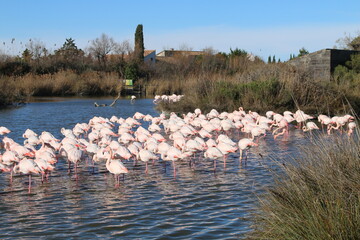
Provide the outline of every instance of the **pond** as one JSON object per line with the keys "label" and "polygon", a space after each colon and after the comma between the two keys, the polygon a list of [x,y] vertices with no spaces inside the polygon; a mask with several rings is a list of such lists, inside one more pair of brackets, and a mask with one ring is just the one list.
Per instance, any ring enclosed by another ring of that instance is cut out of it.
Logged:
{"label": "pond", "polygon": [[[215,173],[213,169],[213,162],[197,155],[194,169],[190,168],[187,161],[177,162],[177,175],[174,179],[171,163],[164,165],[160,160],[149,166],[149,172],[145,175],[143,162],[134,168],[131,163],[126,163],[129,171],[118,187],[114,187],[114,179],[105,167],[105,163],[98,165],[93,173],[91,166],[80,163],[79,179],[75,180],[73,175],[67,173],[67,165],[65,161],[59,161],[48,182],[41,183],[41,176],[34,176],[30,195],[27,190],[28,180],[26,176],[16,176],[10,185],[8,172],[0,174],[0,213],[1,217],[0,228],[0,239],[21,238],[34,238],[57,239],[62,238],[91,239],[96,238],[141,239],[241,239],[251,228],[253,211],[258,201],[258,197],[273,181],[270,169],[275,168],[274,159],[285,159],[298,154],[297,146],[306,144],[308,140],[305,134],[298,130],[292,130],[287,140],[279,139],[274,141],[271,133],[259,141],[259,147],[252,148],[246,163],[239,161],[239,152],[229,154],[226,170],[220,163]],[[88,122],[94,116],[110,117],[114,116],[126,118],[137,112],[158,116],[151,99],[138,99],[132,103],[127,99],[120,99],[114,107],[94,107],[94,102],[110,104],[113,99],[69,98],[56,98],[43,101],[33,102],[21,108],[0,110],[0,126],[4,126],[13,131],[7,136],[19,143],[24,142],[22,135],[28,127],[40,135],[42,131],[48,131],[58,138],[63,138],[60,132],[61,127],[73,129],[76,123]]]}

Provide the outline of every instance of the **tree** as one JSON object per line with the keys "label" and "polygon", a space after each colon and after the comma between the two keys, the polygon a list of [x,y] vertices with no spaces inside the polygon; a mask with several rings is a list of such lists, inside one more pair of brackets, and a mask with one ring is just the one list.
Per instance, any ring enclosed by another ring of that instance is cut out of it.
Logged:
{"label": "tree", "polygon": [[339,46],[335,46],[343,49],[354,50],[360,50],[360,31],[358,31],[356,35],[358,36],[354,37],[350,34],[346,33],[344,33],[344,37],[338,39],[336,42],[338,45]]}
{"label": "tree", "polygon": [[80,49],[78,49],[75,43],[75,40],[71,38],[65,40],[65,42],[61,48],[55,51],[55,56],[63,63],[64,67],[69,68],[73,68],[78,65],[84,55],[84,52]]}
{"label": "tree", "polygon": [[133,51],[133,49],[129,41],[127,40],[124,41],[119,44],[117,44],[117,46],[115,50],[115,53],[121,55],[122,60],[123,59],[125,55],[130,55]]}
{"label": "tree", "polygon": [[350,42],[349,46],[350,45],[353,50],[358,50],[359,52],[360,48],[360,35],[356,37]]}
{"label": "tree", "polygon": [[271,56],[269,55],[268,59],[268,63],[271,63]]}
{"label": "tree", "polygon": [[243,57],[247,56],[248,52],[247,54],[247,51],[237,48],[236,47],[233,51],[230,47],[230,52],[229,56],[231,57],[240,56],[245,56]]}
{"label": "tree", "polygon": [[206,55],[215,55],[217,51],[212,47],[207,47],[202,50]]}
{"label": "tree", "polygon": [[29,43],[26,44],[26,48],[30,51],[31,56],[36,60],[39,60],[41,57],[46,56],[47,52],[47,50],[44,43],[41,41],[37,39],[31,39],[30,38]]}
{"label": "tree", "polygon": [[89,48],[89,52],[98,60],[98,63],[104,67],[106,67],[106,64],[107,60],[106,56],[117,48],[117,43],[115,42],[113,38],[107,36],[107,35],[103,33],[100,37],[101,38],[95,38],[97,39],[91,41],[91,44]]}
{"label": "tree", "polygon": [[23,51],[22,56],[22,58],[25,62],[29,63],[31,61],[32,55],[29,49],[27,48]]}
{"label": "tree", "polygon": [[139,75],[139,71],[138,66],[136,62],[132,62],[128,63],[125,69],[125,79],[128,79],[137,80]]}
{"label": "tree", "polygon": [[276,63],[276,59],[274,54],[273,56],[272,61],[272,63]]}
{"label": "tree", "polygon": [[144,47],[143,30],[143,25],[141,24],[139,24],[136,29],[135,36],[135,49],[134,53],[135,55],[135,59],[139,62],[143,62],[144,60]]}
{"label": "tree", "polygon": [[298,57],[299,57],[309,54],[309,51],[307,50],[303,47],[300,49],[299,48],[299,52]]}

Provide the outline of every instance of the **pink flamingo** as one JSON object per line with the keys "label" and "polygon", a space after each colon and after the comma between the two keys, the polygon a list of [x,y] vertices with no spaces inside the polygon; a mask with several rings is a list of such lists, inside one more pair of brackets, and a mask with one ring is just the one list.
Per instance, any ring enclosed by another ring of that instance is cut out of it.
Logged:
{"label": "pink flamingo", "polygon": [[20,173],[29,175],[29,180],[28,193],[31,193],[31,179],[32,175],[30,174],[34,173],[37,174],[41,172],[41,169],[37,166],[33,160],[29,159],[23,159],[13,168],[13,172],[16,173]]}
{"label": "pink flamingo", "polygon": [[[253,146],[258,146],[258,144],[254,143],[251,139],[247,138],[242,138],[244,139],[239,140],[238,144],[240,152],[240,161],[242,161],[243,153],[243,151],[247,151],[247,150]],[[246,154],[246,155],[245,162],[247,158],[247,152],[245,152]]]}
{"label": "pink flamingo", "polygon": [[347,131],[348,136],[351,136],[353,132],[356,127],[356,123],[354,122],[349,122],[348,125],[348,133]]}
{"label": "pink flamingo", "polygon": [[75,147],[70,149],[67,153],[67,157],[70,167],[70,163],[71,161],[74,165],[75,171],[75,177],[76,181],[78,179],[77,170],[77,166],[80,161],[82,157],[83,151],[81,150],[76,146]]}
{"label": "pink flamingo", "polygon": [[0,135],[5,135],[11,132],[12,131],[7,128],[3,126],[1,126],[0,129]]}
{"label": "pink flamingo", "polygon": [[113,154],[112,149],[108,147],[108,148],[105,149],[109,152],[109,155],[106,162],[106,167],[108,171],[112,174],[114,174],[115,182],[115,187],[119,186],[120,181],[119,177],[121,173],[122,174],[128,173],[128,170],[121,161],[113,159]]}
{"label": "pink flamingo", "polygon": [[307,122],[306,125],[304,125],[302,129],[303,129],[304,132],[311,131],[315,129],[319,129],[319,128],[315,123],[310,121],[311,122]]}
{"label": "pink flamingo", "polygon": [[[288,125],[289,125],[287,120],[284,118],[282,118],[278,123],[278,128],[273,131],[274,138],[275,140],[278,136],[286,134],[287,136],[289,132],[288,127],[289,129]],[[283,130],[280,133],[276,134],[274,134],[280,130]]]}
{"label": "pink flamingo", "polygon": [[13,177],[13,171],[12,171],[16,163],[18,163],[20,160],[16,153],[15,152],[10,150],[6,150],[3,154],[2,156],[2,160],[3,164],[10,167],[11,168],[10,177],[10,183],[12,183]]}
{"label": "pink flamingo", "polygon": [[139,157],[141,161],[145,162],[146,166],[145,173],[149,172],[148,171],[148,162],[151,160],[157,160],[158,158],[157,156],[150,151],[145,149],[141,149],[139,152]]}
{"label": "pink flamingo", "polygon": [[223,153],[216,147],[210,147],[205,151],[204,156],[205,158],[209,158],[214,159],[214,173],[216,170],[216,159],[223,157]]}
{"label": "pink flamingo", "polygon": [[226,163],[227,155],[230,153],[234,153],[237,149],[237,148],[227,143],[221,142],[219,142],[217,146],[218,149],[222,152],[223,156],[224,166],[224,170],[226,167]]}
{"label": "pink flamingo", "polygon": [[53,171],[55,168],[54,166],[50,164],[47,160],[40,158],[36,158],[38,159],[34,159],[34,161],[36,164],[42,171],[41,170],[42,176],[42,183],[44,182],[44,178],[45,176],[48,181],[49,172]]}
{"label": "pink flamingo", "polygon": [[172,161],[173,163],[174,178],[176,178],[176,170],[175,161],[181,158],[182,158],[182,152],[178,149],[174,147],[170,147],[168,151],[166,153],[163,159],[163,160],[168,161]]}

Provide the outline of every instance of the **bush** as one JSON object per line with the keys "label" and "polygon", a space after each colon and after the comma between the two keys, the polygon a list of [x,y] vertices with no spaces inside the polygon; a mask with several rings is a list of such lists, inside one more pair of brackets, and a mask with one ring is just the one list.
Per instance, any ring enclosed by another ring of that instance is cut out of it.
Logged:
{"label": "bush", "polygon": [[256,239],[360,239],[360,160],[359,156],[360,148],[359,141],[340,136],[334,141],[319,137],[312,145],[302,149],[303,155],[298,159],[281,164],[283,172],[276,174],[276,181],[274,186],[269,188],[267,194],[259,197],[260,205],[255,219],[254,230],[248,238]]}
{"label": "bush", "polygon": [[25,62],[21,61],[8,61],[10,62],[6,62],[0,66],[0,75],[13,76],[22,76],[30,72],[31,70],[31,68],[29,64]]}

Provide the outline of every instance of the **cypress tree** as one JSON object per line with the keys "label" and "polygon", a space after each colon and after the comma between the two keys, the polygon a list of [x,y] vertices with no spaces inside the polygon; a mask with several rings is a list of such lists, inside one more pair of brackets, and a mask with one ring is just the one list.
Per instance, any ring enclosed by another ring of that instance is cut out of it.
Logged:
{"label": "cypress tree", "polygon": [[271,56],[269,55],[268,59],[268,63],[271,63]]}
{"label": "cypress tree", "polygon": [[276,59],[274,54],[272,62],[275,63],[276,63]]}
{"label": "cypress tree", "polygon": [[136,29],[135,36],[135,50],[134,48],[135,59],[140,62],[143,62],[144,60],[144,47],[143,30],[143,25],[141,24],[139,24]]}

